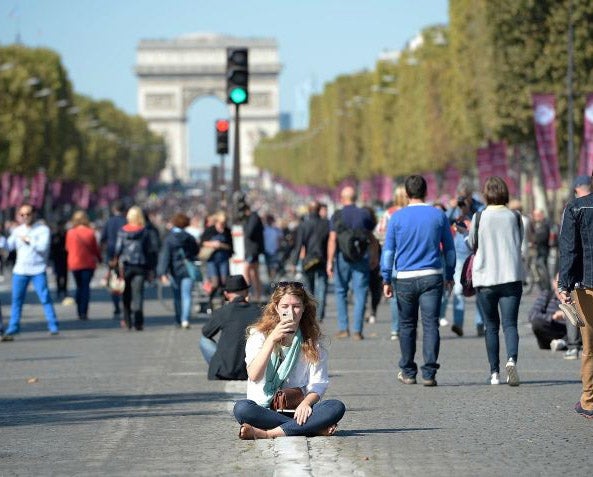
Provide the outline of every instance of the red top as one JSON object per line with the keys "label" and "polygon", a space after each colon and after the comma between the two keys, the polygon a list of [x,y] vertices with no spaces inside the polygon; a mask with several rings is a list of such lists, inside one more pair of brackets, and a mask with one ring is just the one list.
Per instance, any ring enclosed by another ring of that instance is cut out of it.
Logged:
{"label": "red top", "polygon": [[101,260],[101,253],[96,239],[94,230],[88,226],[80,225],[67,231],[65,248],[68,253],[67,261],[69,270],[95,269],[97,265]]}

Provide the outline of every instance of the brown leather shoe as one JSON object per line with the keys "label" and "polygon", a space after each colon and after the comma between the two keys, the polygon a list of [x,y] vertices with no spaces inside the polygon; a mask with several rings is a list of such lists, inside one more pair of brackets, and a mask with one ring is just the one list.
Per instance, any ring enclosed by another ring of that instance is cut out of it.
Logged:
{"label": "brown leather shoe", "polygon": [[361,332],[354,332],[352,338],[353,340],[358,341],[365,339]]}
{"label": "brown leather shoe", "polygon": [[349,338],[350,334],[348,330],[338,332],[335,336],[335,338],[340,339],[344,339]]}

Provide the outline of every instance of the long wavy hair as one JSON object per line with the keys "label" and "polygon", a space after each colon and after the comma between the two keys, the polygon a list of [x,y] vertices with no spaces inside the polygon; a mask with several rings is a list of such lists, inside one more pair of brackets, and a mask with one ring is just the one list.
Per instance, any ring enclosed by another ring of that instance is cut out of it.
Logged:
{"label": "long wavy hair", "polygon": [[303,340],[301,350],[304,354],[308,362],[313,363],[318,362],[320,358],[318,346],[321,335],[320,327],[316,319],[316,302],[307,292],[302,286],[291,284],[287,284],[289,285],[276,287],[263,311],[262,317],[251,328],[261,332],[267,337],[280,321],[280,317],[277,311],[278,304],[285,295],[292,295],[298,297],[303,304],[304,308],[299,325]]}

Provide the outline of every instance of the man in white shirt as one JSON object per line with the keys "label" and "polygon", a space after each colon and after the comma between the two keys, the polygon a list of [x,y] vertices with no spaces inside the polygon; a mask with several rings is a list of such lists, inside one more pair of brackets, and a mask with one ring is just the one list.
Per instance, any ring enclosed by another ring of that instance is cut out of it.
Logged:
{"label": "man in white shirt", "polygon": [[59,334],[58,320],[55,313],[48,286],[46,273],[50,242],[50,228],[41,221],[35,221],[35,208],[29,204],[24,204],[17,210],[17,220],[20,224],[12,232],[7,241],[7,250],[16,250],[17,254],[15,265],[13,269],[12,286],[12,300],[10,321],[5,333],[2,337],[2,341],[12,341],[15,334],[19,333],[22,308],[29,282],[31,282],[41,302],[48,325],[48,329],[51,335]]}

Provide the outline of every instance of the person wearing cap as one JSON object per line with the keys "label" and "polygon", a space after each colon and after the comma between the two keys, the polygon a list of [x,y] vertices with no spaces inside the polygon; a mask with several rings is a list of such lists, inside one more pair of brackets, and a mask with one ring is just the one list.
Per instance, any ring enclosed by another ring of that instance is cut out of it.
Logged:
{"label": "person wearing cap", "polygon": [[[214,311],[209,321],[202,328],[202,336],[199,344],[203,357],[209,365],[208,380],[247,380],[247,373],[245,361],[246,329],[259,318],[261,311],[260,306],[248,302],[248,294],[249,286],[242,275],[232,275],[227,278],[223,293],[227,303],[222,307]],[[214,337],[220,332],[218,342],[214,341]]]}
{"label": "person wearing cap", "polygon": [[[559,296],[563,304],[574,304],[579,312],[578,317],[582,322],[575,321],[574,325],[583,325],[581,332],[583,345],[581,363],[582,392],[579,400],[575,405],[575,411],[584,417],[593,418],[593,244],[589,238],[593,227],[593,194],[588,194],[581,197],[577,197],[568,203],[563,213],[561,230],[559,238],[559,275],[558,286]],[[577,181],[575,180],[575,193],[577,190]],[[570,321],[576,317],[567,316]]]}

